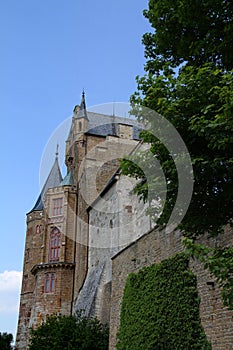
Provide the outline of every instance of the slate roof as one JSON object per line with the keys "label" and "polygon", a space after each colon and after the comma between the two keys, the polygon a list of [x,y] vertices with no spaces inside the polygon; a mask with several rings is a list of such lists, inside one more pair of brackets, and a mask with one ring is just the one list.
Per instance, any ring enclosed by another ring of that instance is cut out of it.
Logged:
{"label": "slate roof", "polygon": [[[74,113],[72,123],[67,140],[67,141],[71,139],[72,133],[73,123],[74,119],[85,118],[88,122],[88,129],[86,133],[99,136],[117,136],[117,125],[120,124],[130,125],[133,126],[133,140],[139,140],[139,132],[144,129],[143,124],[139,123],[137,120],[128,118],[118,117],[120,116],[109,115],[92,112],[87,111],[86,109],[85,94],[83,90],[82,97],[80,107],[78,105],[74,107]],[[75,111],[78,106],[80,108],[75,116]]]}
{"label": "slate roof", "polygon": [[34,206],[30,212],[29,213],[33,211],[39,211],[43,209],[43,203],[44,197],[48,189],[51,188],[57,187],[61,184],[62,180],[61,170],[60,169],[58,161],[58,157],[56,153],[56,157],[53,165],[45,183],[37,200]]}
{"label": "slate roof", "polygon": [[62,181],[60,185],[61,186],[73,186],[74,184],[73,173],[71,169],[69,173],[67,173],[67,174],[63,180]]}
{"label": "slate roof", "polygon": [[87,111],[87,115],[89,120],[89,127],[87,133],[89,134],[102,136],[106,136],[110,135],[113,136],[117,136],[117,125],[120,124],[130,125],[133,126],[133,139],[135,140],[139,140],[139,132],[143,129],[143,125],[139,123],[136,120],[132,119],[115,116],[106,115]]}

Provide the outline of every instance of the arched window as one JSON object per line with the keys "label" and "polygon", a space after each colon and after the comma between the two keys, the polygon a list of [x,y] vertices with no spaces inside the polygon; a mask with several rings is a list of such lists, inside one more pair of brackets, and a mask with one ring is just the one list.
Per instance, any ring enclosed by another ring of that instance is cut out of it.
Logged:
{"label": "arched window", "polygon": [[60,230],[56,227],[52,229],[50,235],[49,255],[49,261],[51,262],[60,260],[60,256],[61,238],[61,234]]}

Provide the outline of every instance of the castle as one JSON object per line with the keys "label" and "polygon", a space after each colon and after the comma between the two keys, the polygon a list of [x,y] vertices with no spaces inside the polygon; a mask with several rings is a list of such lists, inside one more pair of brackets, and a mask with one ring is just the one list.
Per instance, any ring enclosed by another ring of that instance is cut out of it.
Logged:
{"label": "castle", "polygon": [[[87,316],[96,316],[102,323],[110,322],[110,338],[109,349],[114,350],[116,346],[116,336],[120,321],[120,308],[125,282],[128,274],[148,265],[159,262],[182,250],[182,235],[177,231],[169,234],[160,228],[154,227],[149,217],[145,213],[146,205],[139,201],[132,191],[135,181],[122,175],[119,169],[119,161],[122,156],[134,152],[142,146],[139,137],[139,130],[143,127],[133,119],[111,116],[87,111],[84,92],[80,106],[75,106],[70,131],[66,141],[65,163],[67,168],[66,177],[62,177],[56,152],[54,163],[35,205],[27,215],[27,225],[20,306],[16,344],[18,350],[27,349],[30,327],[37,327],[48,314],[57,313],[69,315],[82,308]],[[199,294],[201,299],[200,312],[203,327],[214,349],[231,349],[233,341],[232,326],[232,313],[222,306],[220,291],[214,283],[212,278],[198,262],[191,262],[190,267],[197,276]],[[225,236],[217,237],[211,244],[226,245],[233,245],[232,231],[227,230]]]}
{"label": "castle", "polygon": [[[139,125],[135,120],[90,112],[86,110],[85,96],[83,92],[80,106],[75,106],[70,131],[66,141],[66,160],[67,174],[63,180],[58,161],[58,152],[56,154],[54,163],[38,198],[34,206],[27,215],[27,225],[20,306],[16,344],[17,349],[26,349],[29,335],[29,329],[40,324],[47,314],[60,313],[67,315],[73,314],[78,308],[85,309],[86,314],[98,316],[102,322],[109,322],[111,283],[110,263],[112,255],[128,243],[124,241],[126,235],[119,232],[121,225],[116,222],[120,215],[123,220],[129,215],[129,223],[132,215],[131,198],[128,199],[128,207],[125,203],[123,211],[116,208],[111,212],[107,212],[104,208],[99,211],[93,203],[102,191],[106,191],[106,185],[114,182],[120,159],[123,155],[130,153],[138,144]],[[99,226],[95,223],[102,214],[106,217],[105,228]],[[130,187],[123,196],[130,196]],[[116,198],[111,205],[120,205]],[[98,240],[105,229],[105,237]],[[103,300],[109,301],[103,304]]]}

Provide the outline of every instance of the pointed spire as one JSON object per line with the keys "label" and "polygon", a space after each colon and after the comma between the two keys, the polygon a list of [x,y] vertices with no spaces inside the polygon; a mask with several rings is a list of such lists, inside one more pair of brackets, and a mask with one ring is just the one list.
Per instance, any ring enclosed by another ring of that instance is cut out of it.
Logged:
{"label": "pointed spire", "polygon": [[57,144],[55,156],[56,156],[55,159],[58,159],[59,151],[58,153],[59,145],[60,144]]}
{"label": "pointed spire", "polygon": [[60,184],[62,180],[61,170],[60,169],[58,159],[58,144],[57,146],[55,156],[55,160],[50,172],[47,178],[39,196],[33,208],[30,212],[40,210],[42,210],[44,206],[43,202],[44,198],[44,197],[49,188],[51,188],[58,187]]}
{"label": "pointed spire", "polygon": [[86,109],[85,94],[84,89],[83,89],[81,102],[79,111],[78,112],[77,117],[80,118],[84,118],[88,120],[87,112]]}

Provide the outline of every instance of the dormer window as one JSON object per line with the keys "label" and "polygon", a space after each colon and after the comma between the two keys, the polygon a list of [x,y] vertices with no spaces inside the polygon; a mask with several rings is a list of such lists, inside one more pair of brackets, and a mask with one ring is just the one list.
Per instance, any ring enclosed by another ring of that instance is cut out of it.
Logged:
{"label": "dormer window", "polygon": [[62,198],[55,198],[57,199],[53,199],[53,216],[58,216],[62,215],[63,200]]}

